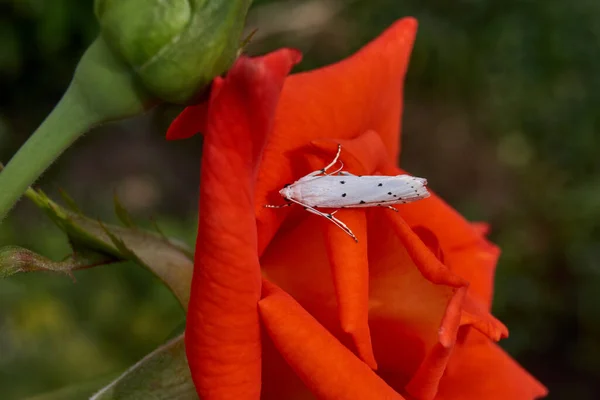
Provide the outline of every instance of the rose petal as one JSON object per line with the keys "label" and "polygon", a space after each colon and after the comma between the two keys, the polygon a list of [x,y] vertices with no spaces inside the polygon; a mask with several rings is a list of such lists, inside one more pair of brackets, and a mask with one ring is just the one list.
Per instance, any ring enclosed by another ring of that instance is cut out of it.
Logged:
{"label": "rose petal", "polygon": [[298,221],[292,219],[288,220],[266,250],[260,260],[263,276],[283,289],[297,301],[323,325],[338,338],[344,336],[339,323],[336,298],[331,267],[329,263],[322,225],[322,217],[308,213],[302,209],[297,211],[301,216]]}
{"label": "rose petal", "polygon": [[493,290],[493,280],[496,263],[499,252],[497,248],[488,242],[481,234],[480,226],[469,223],[468,221],[430,190],[431,196],[426,199],[406,205],[399,209],[400,214],[411,227],[420,226],[434,232],[444,256],[444,263],[455,273],[470,283],[469,292],[490,307]]}
{"label": "rose petal", "polygon": [[[441,340],[431,349],[419,367],[406,387],[407,392],[416,399],[421,400],[433,400],[437,394],[439,382],[445,370],[455,343]],[[462,304],[466,291],[466,287],[462,287],[456,291],[449,303],[440,328],[440,338],[444,332],[447,337],[455,339],[457,335],[462,311]]]}
{"label": "rose petal", "polygon": [[466,279],[470,282],[469,294],[482,303],[487,310],[491,309],[495,271],[500,252],[498,247],[486,241],[478,241],[462,247],[450,248],[447,253],[447,258],[446,263],[455,273]]}
{"label": "rose petal", "polygon": [[[434,394],[455,340],[460,324],[473,324],[497,339],[506,332],[505,327],[475,303],[469,303],[470,311],[463,310],[466,289],[468,283],[449,270],[435,255],[439,250],[438,238],[426,228],[422,228],[420,236],[404,224],[403,243],[389,242],[395,233],[382,228],[389,224],[394,212],[378,209],[368,211],[370,224],[374,227],[367,236],[369,244],[369,267],[361,263],[360,240],[358,246],[342,231],[323,218],[305,215],[311,221],[319,221],[331,236],[326,245],[332,265],[332,278],[321,273],[327,265],[318,246],[306,246],[321,239],[308,228],[302,228],[304,235],[297,230],[281,232],[278,238],[287,237],[272,244],[262,260],[267,274],[296,297],[323,324],[339,337],[338,330],[332,329],[331,300],[327,296],[332,296],[328,277],[334,281],[340,319],[351,318],[355,321],[364,320],[364,306],[357,300],[365,297],[369,289],[365,287],[365,274],[369,269],[371,292],[370,300],[371,330],[377,350],[377,360],[383,362],[382,374],[400,391],[410,381],[411,393],[428,398]],[[393,174],[399,173],[394,167],[386,166],[385,157],[381,158],[382,140],[371,130],[353,140],[333,140],[313,142],[318,148],[330,153],[328,157],[309,157],[317,161],[308,165],[308,170],[317,170],[329,161],[339,142],[343,145],[342,162],[353,172],[377,168]],[[363,211],[341,210],[337,216],[355,231],[359,238],[365,237],[360,219],[355,222],[355,216],[360,216]],[[354,343],[368,349],[368,330],[355,330]],[[271,259],[293,259],[295,263],[275,268]],[[404,249],[410,247],[420,264],[415,265]],[[311,280],[303,282],[302,276]]]}
{"label": "rose petal", "polygon": [[377,366],[373,353],[368,322],[369,288],[369,272],[367,250],[367,230],[365,213],[361,210],[340,210],[335,216],[341,220],[360,238],[357,244],[343,231],[328,220],[323,219],[322,224],[324,229],[326,245],[332,272],[338,306],[340,322],[343,331],[350,335],[360,358],[375,370]]}
{"label": "rose petal", "polygon": [[425,278],[434,283],[458,288],[449,303],[439,329],[439,342],[425,358],[406,387],[407,392],[419,400],[429,400],[434,398],[437,391],[437,385],[450,356],[450,350],[455,343],[459,326],[466,324],[471,324],[494,339],[498,339],[508,334],[506,327],[490,315],[486,308],[478,305],[474,299],[468,301],[467,292],[468,283],[461,278],[439,261],[427,246],[399,215],[393,215],[391,219],[397,234],[416,265]]}
{"label": "rose petal", "polygon": [[316,400],[315,396],[311,392],[285,360],[276,348],[266,331],[263,328],[262,341],[263,375],[262,377],[261,400]]}
{"label": "rose petal", "polygon": [[274,285],[264,282],[264,296],[259,303],[260,314],[264,325],[275,346],[301,379],[319,399],[344,400],[361,400],[369,398],[378,399],[403,399],[403,397],[394,391],[365,364],[346,348],[295,301],[288,295]]}
{"label": "rose petal", "polygon": [[[389,227],[385,228],[387,216],[393,211],[379,209],[369,212],[369,232],[367,236],[369,252],[369,307],[371,336],[380,374],[394,383],[394,388],[402,390],[429,350],[438,340],[438,330],[454,289],[441,285],[434,285],[422,276]],[[326,221],[319,217],[300,210],[305,216],[298,225],[288,226],[289,222],[284,225],[261,259],[263,274],[291,295],[323,326],[350,349],[356,349],[353,342],[345,340],[346,336],[340,328],[336,295],[331,268],[327,254],[324,235],[320,229]],[[352,245],[357,245],[348,237],[343,237]]]}
{"label": "rose petal", "polygon": [[195,267],[187,319],[186,348],[193,379],[199,394],[204,399],[222,398],[255,399],[260,398],[261,365],[260,327],[256,307],[261,291],[260,267],[256,250],[257,242],[255,219],[253,214],[255,182],[258,162],[267,136],[271,131],[273,116],[283,81],[294,63],[299,60],[299,53],[289,50],[282,50],[260,58],[249,59],[242,57],[235,63],[225,79],[216,78],[211,94],[202,161],[199,229],[196,247]]}
{"label": "rose petal", "polygon": [[434,256],[443,264],[444,262],[444,258],[443,251],[440,245],[436,235],[430,230],[422,226],[415,226],[411,227],[413,231],[429,249]]}
{"label": "rose petal", "polygon": [[[508,331],[505,325],[490,314],[488,305],[484,302],[480,300],[478,296],[472,294],[470,285],[469,289],[465,297],[462,306],[462,315],[460,321],[460,325],[472,325],[492,339],[496,341],[508,337]],[[411,227],[415,233],[436,257],[440,262],[444,263],[444,257],[436,235],[428,229],[421,226]],[[468,258],[462,262],[474,268],[482,267],[479,265],[474,265],[478,262],[477,255],[469,251]],[[456,261],[456,251],[451,251],[451,261]],[[464,264],[461,269],[465,269]]]}
{"label": "rose petal", "polygon": [[490,400],[530,400],[547,396],[547,389],[542,385],[518,364],[497,345],[486,338],[479,332],[469,328],[460,328],[467,329],[467,335],[465,340],[457,343],[449,362],[445,373],[441,380],[438,394],[435,400],[452,400],[456,399],[473,400],[485,399]]}
{"label": "rose petal", "polygon": [[487,306],[476,297],[471,295],[470,294],[470,287],[462,305],[461,326],[467,325],[471,325],[489,338],[495,341],[508,337],[508,330],[506,326],[492,315],[489,313]]}
{"label": "rose petal", "polygon": [[472,222],[471,225],[476,232],[483,237],[487,236],[490,232],[491,228],[489,224],[485,222]]}
{"label": "rose petal", "polygon": [[272,139],[265,150],[256,194],[257,214],[259,233],[259,255],[265,249],[284,218],[285,213],[276,213],[261,206],[280,200],[277,192],[284,184],[292,182],[311,171],[303,170],[303,160],[297,161],[300,154],[296,151],[318,138],[352,139],[371,129],[377,131],[381,136],[390,160],[396,160],[398,155],[403,82],[416,30],[416,21],[412,18],[405,18],[394,24],[381,35],[354,55],[338,63],[312,71],[293,75],[286,81],[278,107]]}
{"label": "rose petal", "polygon": [[[173,140],[186,139],[191,137],[198,133],[202,133],[206,131],[206,125],[208,109],[208,101],[195,105],[186,107],[175,119],[171,124],[167,131],[166,138],[168,140]],[[216,88],[213,88],[213,94]]]}
{"label": "rose petal", "polygon": [[443,264],[442,264],[404,220],[400,215],[392,215],[391,220],[398,235],[416,265],[424,276],[433,283],[446,285],[455,288],[467,286],[468,282],[452,272]]}

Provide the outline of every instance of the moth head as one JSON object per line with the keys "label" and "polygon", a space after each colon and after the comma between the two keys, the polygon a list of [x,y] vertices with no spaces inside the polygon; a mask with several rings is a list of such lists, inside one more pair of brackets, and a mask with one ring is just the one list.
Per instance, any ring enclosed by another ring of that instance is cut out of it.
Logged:
{"label": "moth head", "polygon": [[290,196],[291,188],[291,184],[287,183],[289,184],[285,184],[283,188],[279,191],[280,195],[284,197],[285,198],[289,198]]}

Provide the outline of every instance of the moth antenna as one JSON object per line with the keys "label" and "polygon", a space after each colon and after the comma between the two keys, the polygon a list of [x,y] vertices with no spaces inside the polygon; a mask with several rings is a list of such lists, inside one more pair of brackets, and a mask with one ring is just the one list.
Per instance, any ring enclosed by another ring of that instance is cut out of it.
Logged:
{"label": "moth antenna", "polygon": [[327,173],[326,176],[336,175],[337,173],[341,172],[344,167],[344,165],[342,161],[340,159],[339,162],[341,165],[337,170],[331,173]]}
{"label": "moth antenna", "polygon": [[279,205],[270,205],[268,204],[263,206],[266,208],[276,208],[274,209],[288,207],[292,205],[292,203],[285,203],[287,204]]}

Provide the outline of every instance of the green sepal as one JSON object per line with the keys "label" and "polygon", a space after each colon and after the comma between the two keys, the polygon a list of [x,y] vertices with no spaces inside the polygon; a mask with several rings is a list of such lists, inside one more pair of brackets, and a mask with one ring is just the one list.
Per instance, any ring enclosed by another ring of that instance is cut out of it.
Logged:
{"label": "green sepal", "polygon": [[146,88],[157,97],[171,103],[187,104],[195,99],[214,78],[222,74],[231,66],[237,55],[247,13],[252,0],[95,0],[95,12],[100,25],[102,34],[111,47],[127,62],[138,75]]}

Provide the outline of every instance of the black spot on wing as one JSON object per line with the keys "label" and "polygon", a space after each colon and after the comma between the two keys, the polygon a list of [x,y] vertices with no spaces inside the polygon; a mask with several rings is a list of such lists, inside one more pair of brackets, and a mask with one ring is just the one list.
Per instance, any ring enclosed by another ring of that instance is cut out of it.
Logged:
{"label": "black spot on wing", "polygon": [[381,183],[378,184],[379,188],[380,187],[384,185]]}
{"label": "black spot on wing", "polygon": [[388,195],[392,195],[392,192],[388,192]]}
{"label": "black spot on wing", "polygon": [[345,184],[345,181],[342,180],[341,182],[340,180],[340,184]]}
{"label": "black spot on wing", "polygon": [[361,204],[365,204],[365,201],[362,200],[358,203]]}
{"label": "black spot on wing", "polygon": [[348,195],[345,193],[344,193],[340,196],[345,197]]}

